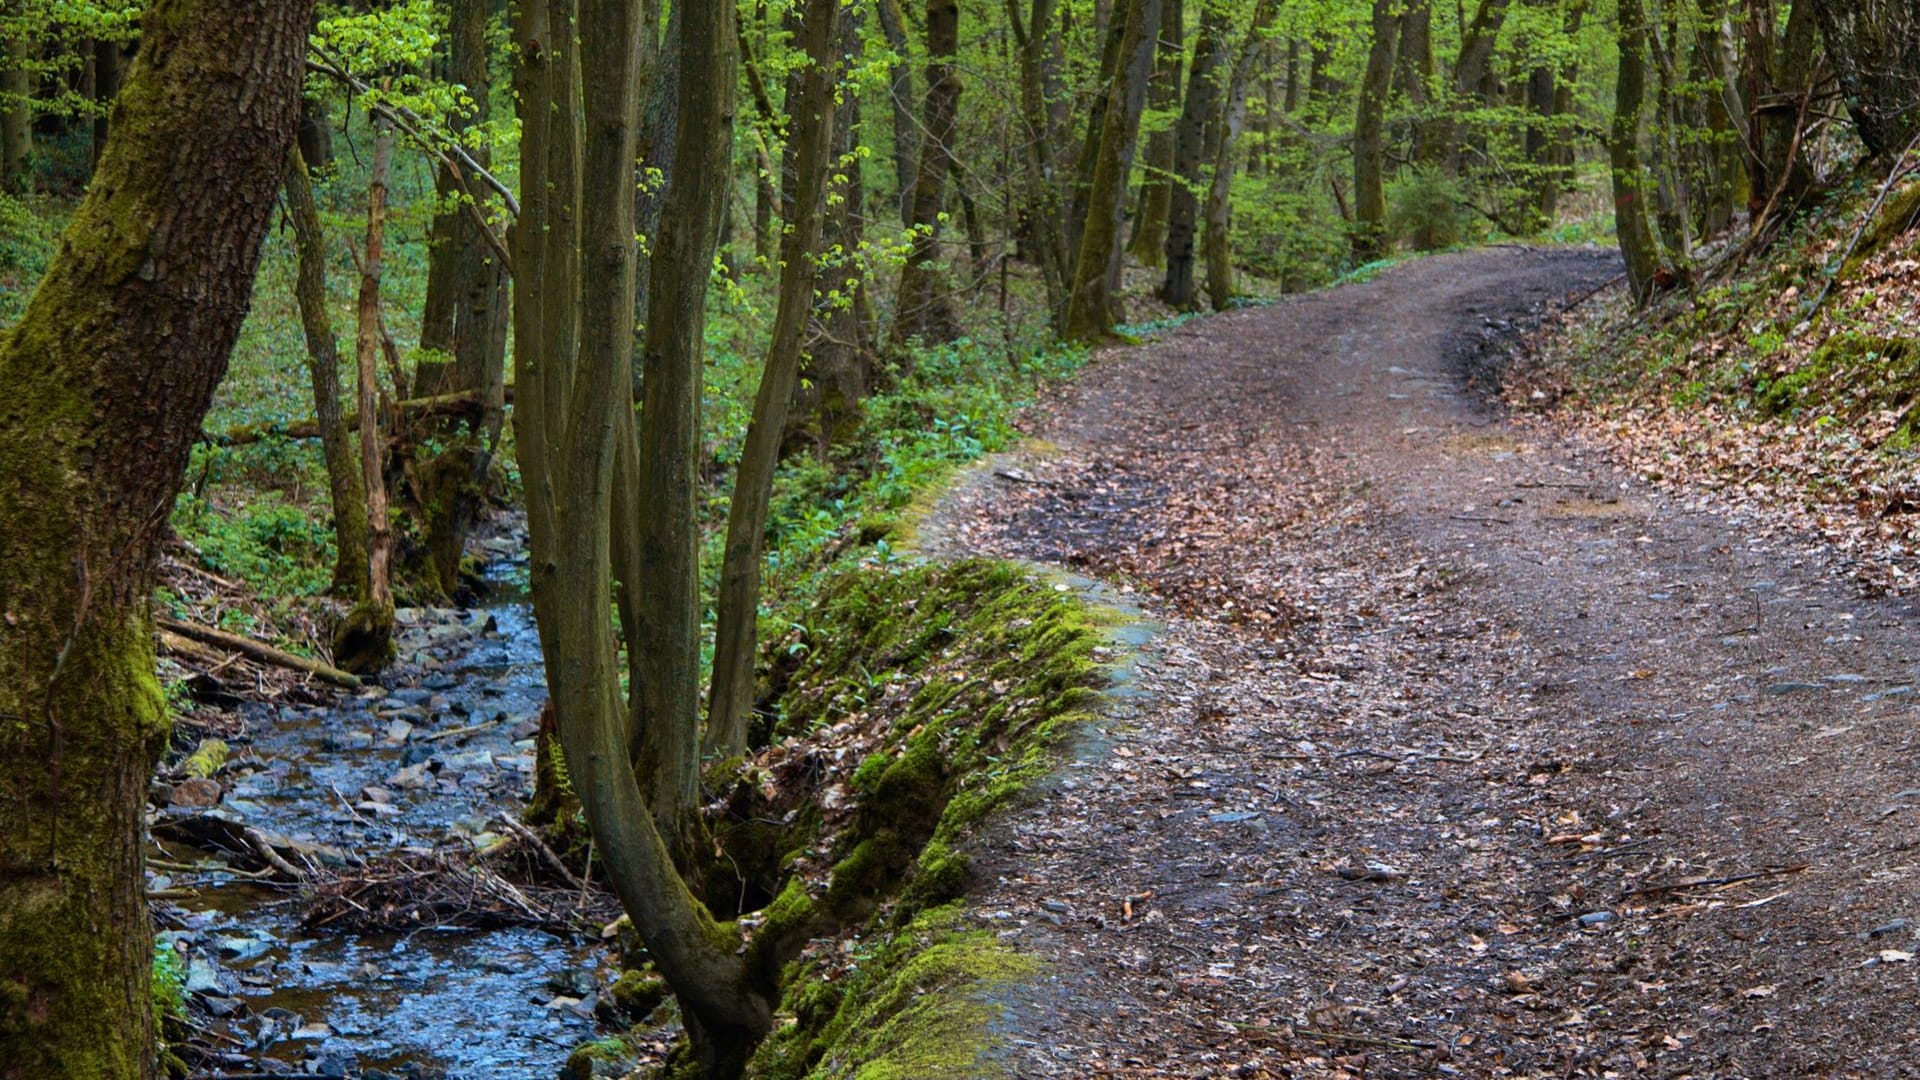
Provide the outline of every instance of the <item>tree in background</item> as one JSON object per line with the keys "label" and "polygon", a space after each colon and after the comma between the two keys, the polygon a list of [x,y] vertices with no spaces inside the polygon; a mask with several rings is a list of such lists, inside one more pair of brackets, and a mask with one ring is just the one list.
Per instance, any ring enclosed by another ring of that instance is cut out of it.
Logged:
{"label": "tree in background", "polygon": [[0,546],[0,760],[0,912],[0,1072],[10,1077],[143,1078],[155,1076],[150,979],[153,940],[144,895],[142,832],[147,784],[169,726],[154,667],[151,597],[155,553],[189,453],[246,312],[256,264],[296,122],[311,3],[157,0],[143,23],[141,49],[112,112],[110,136],[89,195],[74,214],[60,251],[19,321],[0,343]]}

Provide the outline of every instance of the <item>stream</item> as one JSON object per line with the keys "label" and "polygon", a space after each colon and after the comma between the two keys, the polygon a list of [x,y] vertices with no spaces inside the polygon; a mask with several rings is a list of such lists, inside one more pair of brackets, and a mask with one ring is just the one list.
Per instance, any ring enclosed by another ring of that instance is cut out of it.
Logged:
{"label": "stream", "polygon": [[[301,892],[255,884],[208,853],[177,841],[156,841],[151,855],[167,867],[151,873],[150,888],[196,890],[163,911],[161,939],[181,950],[196,1016],[226,1052],[212,1075],[294,1074],[418,1080],[483,1080],[555,1076],[573,1046],[595,1035],[596,996],[614,975],[590,941],[532,930],[422,929],[403,934],[355,934],[303,929]],[[533,787],[536,722],[547,692],[532,611],[511,584],[524,578],[524,564],[494,563],[502,599],[475,609],[401,609],[397,630],[398,660],[375,686],[322,706],[243,705],[247,729],[220,778],[226,789],[217,813],[306,845],[320,862],[463,841],[482,847],[496,838],[489,819],[518,812]],[[504,538],[490,554],[512,556]]]}

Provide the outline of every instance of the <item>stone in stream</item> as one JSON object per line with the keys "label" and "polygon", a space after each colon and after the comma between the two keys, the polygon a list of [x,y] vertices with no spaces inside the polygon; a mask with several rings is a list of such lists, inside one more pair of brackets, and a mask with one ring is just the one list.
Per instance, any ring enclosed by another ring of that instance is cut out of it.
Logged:
{"label": "stone in stream", "polygon": [[204,777],[189,777],[175,784],[167,800],[171,806],[198,809],[210,808],[218,804],[223,793],[221,785],[213,779]]}

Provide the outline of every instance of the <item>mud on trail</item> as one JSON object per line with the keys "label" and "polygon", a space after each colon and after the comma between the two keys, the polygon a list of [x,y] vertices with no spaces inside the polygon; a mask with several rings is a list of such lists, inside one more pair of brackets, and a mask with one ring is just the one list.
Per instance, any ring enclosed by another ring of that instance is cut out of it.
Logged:
{"label": "mud on trail", "polygon": [[1131,589],[1165,628],[1148,650],[1124,716],[1069,759],[1057,787],[984,841],[976,915],[1016,947],[1049,960],[1047,976],[1006,1002],[1004,1068],[1012,1076],[1516,1076],[1876,1077],[1914,1074],[1920,963],[1920,738],[1915,738],[1916,614],[1905,602],[1860,599],[1820,555],[1632,484],[1593,450],[1508,425],[1471,385],[1515,320],[1616,272],[1597,254],[1496,249],[1411,262],[1368,282],[1190,324],[1136,350],[1114,353],[1048,406],[1033,433],[1059,449],[988,472],[948,500],[931,530],[949,548],[1057,563]]}

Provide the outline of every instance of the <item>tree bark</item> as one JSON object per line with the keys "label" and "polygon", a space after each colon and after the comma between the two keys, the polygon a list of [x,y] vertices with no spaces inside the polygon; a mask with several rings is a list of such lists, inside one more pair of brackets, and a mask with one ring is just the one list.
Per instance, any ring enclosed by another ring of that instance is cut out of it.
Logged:
{"label": "tree bark", "polygon": [[930,343],[951,342],[960,333],[939,268],[941,220],[961,86],[954,69],[958,46],[960,8],[957,0],[929,0],[927,15],[927,84],[924,135],[921,142],[912,207],[913,245],[900,277],[891,344],[898,351],[914,338]]}
{"label": "tree bark", "polygon": [[1897,154],[1906,149],[1920,129],[1920,7],[1911,0],[1810,0],[1857,131],[1871,152],[1877,155]]}
{"label": "tree bark", "polygon": [[1065,226],[1065,207],[1056,177],[1054,132],[1056,127],[1050,106],[1048,48],[1057,0],[1032,0],[1024,28],[1016,0],[1006,0],[1008,19],[1016,37],[1021,77],[1021,108],[1025,153],[1024,171],[1026,193],[1023,225],[1034,262],[1038,265],[1047,292],[1048,308],[1056,333],[1064,319],[1071,266]]}
{"label": "tree bark", "polygon": [[327,473],[336,540],[336,557],[333,584],[335,593],[355,605],[371,594],[369,534],[365,488],[350,441],[341,400],[340,377],[341,360],[331,321],[325,275],[326,245],[302,152],[290,153],[284,172],[283,188],[295,238],[297,267],[295,291],[307,347],[307,364],[315,402],[315,419]]}
{"label": "tree bark", "polygon": [[368,525],[368,563],[367,588],[336,632],[334,643],[336,662],[350,672],[363,675],[380,671],[391,659],[395,613],[391,592],[392,541],[384,469],[385,457],[379,421],[379,388],[378,359],[382,343],[380,293],[384,268],[384,241],[388,180],[394,135],[390,124],[376,117],[368,185],[367,229],[356,308],[356,347],[358,443]]}
{"label": "tree bark", "polygon": [[1198,194],[1206,148],[1207,125],[1218,98],[1217,69],[1225,50],[1223,40],[1230,26],[1228,8],[1224,0],[1204,0],[1190,67],[1187,86],[1175,132],[1174,184],[1170,194],[1164,280],[1160,292],[1162,300],[1178,310],[1190,310],[1195,304],[1195,252],[1200,206]]}
{"label": "tree bark", "polygon": [[[1175,124],[1167,123],[1150,133],[1144,157],[1146,170],[1127,253],[1147,266],[1164,267],[1166,234],[1173,183]],[[1183,68],[1184,0],[1163,0],[1163,10],[1157,42],[1153,79],[1149,89],[1148,107],[1159,114],[1177,109],[1180,99],[1180,78]]]}
{"label": "tree bark", "polygon": [[1373,0],[1370,45],[1360,93],[1353,138],[1354,178],[1354,221],[1350,240],[1355,258],[1365,263],[1377,259],[1384,253],[1386,240],[1386,217],[1384,183],[1384,115],[1386,99],[1390,93],[1399,18],[1395,0]]}
{"label": "tree bark", "polygon": [[882,32],[894,56],[888,66],[889,102],[891,107],[893,159],[900,219],[904,226],[914,225],[914,190],[916,182],[916,132],[912,112],[913,80],[909,62],[910,50],[906,20],[898,0],[875,0],[874,6]]}
{"label": "tree bark", "polygon": [[1132,165],[1160,21],[1162,0],[1130,0],[1127,6],[1125,35],[1111,87],[1076,260],[1073,287],[1068,299],[1065,333],[1070,340],[1093,341],[1110,335],[1120,316],[1112,289],[1113,261],[1119,258],[1125,188]]}
{"label": "tree bark", "polygon": [[1214,156],[1214,169],[1206,204],[1204,244],[1209,299],[1215,311],[1226,310],[1236,297],[1230,233],[1231,209],[1231,190],[1236,168],[1238,139],[1245,125],[1248,84],[1266,43],[1266,33],[1275,11],[1273,0],[1259,0],[1238,60],[1231,76]]}
{"label": "tree bark", "polygon": [[[423,357],[417,365],[411,395],[419,398],[466,392],[478,392],[482,403],[477,417],[436,417],[407,442],[440,448],[424,455],[416,471],[421,489],[415,494],[425,543],[412,575],[450,597],[459,591],[465,543],[484,504],[493,451],[504,422],[504,403],[498,392],[504,383],[507,268],[500,264],[480,222],[468,208],[451,206],[434,220],[420,342]],[[465,89],[469,102],[450,124],[455,137],[489,118],[486,32],[489,5],[483,0],[456,0],[450,5],[448,77]],[[462,198],[458,181],[445,164],[436,173],[436,190],[443,201]],[[483,169],[490,163],[486,146],[474,146],[467,151]],[[493,207],[481,206],[483,217]]]}
{"label": "tree bark", "polygon": [[114,108],[112,138],[57,254],[19,321],[0,341],[0,384],[8,388],[0,422],[0,713],[0,957],[0,1075],[12,1080],[58,1077],[145,1080],[157,1074],[150,987],[152,940],[142,877],[142,813],[150,772],[167,738],[167,713],[154,672],[150,599],[155,551],[191,449],[246,312],[257,261],[295,123],[311,3],[159,0],[146,13],[141,49]]}
{"label": "tree bark", "polygon": [[1642,0],[1620,0],[1617,29],[1619,64],[1616,88],[1616,109],[1608,139],[1617,235],[1626,264],[1629,289],[1637,305],[1644,305],[1651,295],[1659,257],[1649,222],[1645,196],[1649,182],[1643,172],[1639,148],[1646,70],[1646,28]]}
{"label": "tree bark", "polygon": [[5,56],[0,56],[0,184],[7,192],[26,193],[32,184],[29,159],[32,149],[32,98],[34,78],[28,65],[37,54],[37,44],[23,34],[0,43]]}
{"label": "tree bark", "polygon": [[710,756],[727,757],[745,752],[753,702],[760,586],[769,503],[814,296],[826,182],[831,171],[838,65],[833,51],[840,0],[809,0],[799,26],[800,42],[809,59],[788,97],[790,174],[794,179],[788,226],[781,240],[781,274],[778,304],[766,361],[737,469],[729,513],[717,604],[717,622],[705,747]]}

